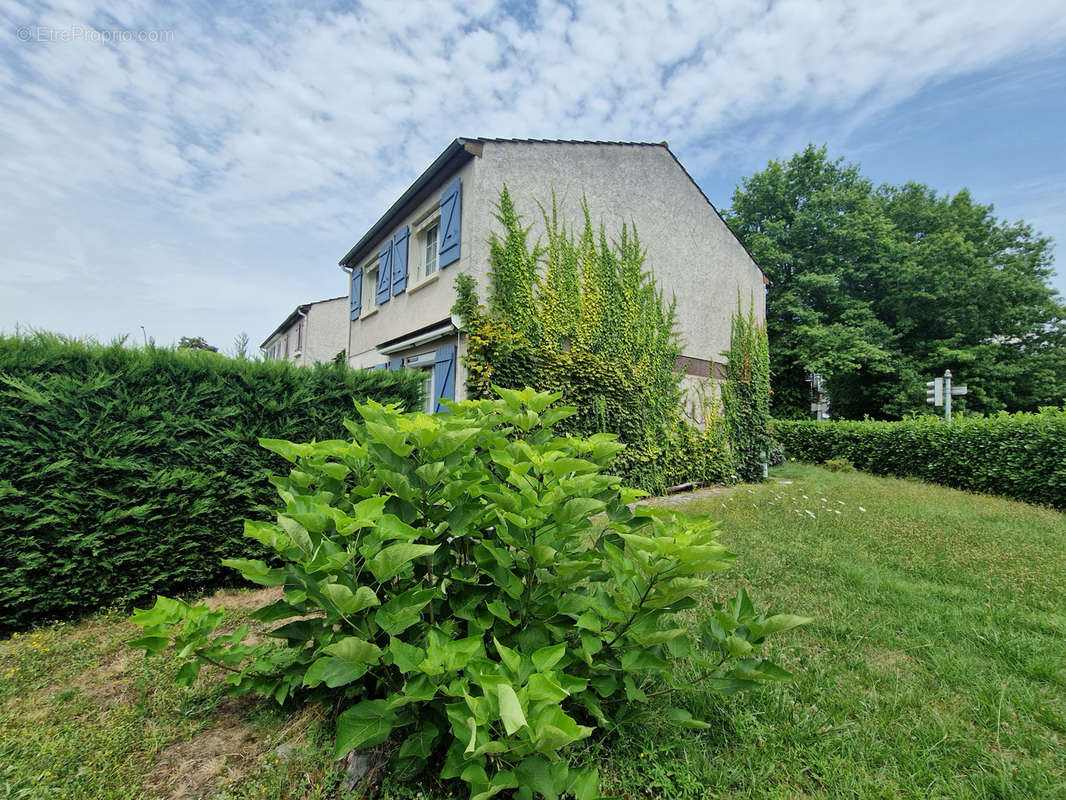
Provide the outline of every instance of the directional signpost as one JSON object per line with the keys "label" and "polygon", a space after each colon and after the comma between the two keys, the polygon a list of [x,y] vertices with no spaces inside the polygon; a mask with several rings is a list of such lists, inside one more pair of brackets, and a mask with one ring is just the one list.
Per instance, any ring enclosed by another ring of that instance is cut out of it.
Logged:
{"label": "directional signpost", "polygon": [[951,416],[952,397],[967,394],[967,385],[951,386],[951,370],[946,370],[943,378],[937,378],[926,383],[927,402],[936,406],[944,406],[944,420],[950,422]]}

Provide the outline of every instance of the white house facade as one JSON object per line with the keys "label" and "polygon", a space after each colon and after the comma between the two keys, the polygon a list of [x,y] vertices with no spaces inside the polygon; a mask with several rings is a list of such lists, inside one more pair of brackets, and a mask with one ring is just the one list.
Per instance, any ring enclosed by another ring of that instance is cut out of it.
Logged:
{"label": "white house facade", "polygon": [[347,353],[347,337],[349,321],[349,299],[347,295],[297,306],[259,347],[265,359],[272,360],[286,360],[299,365],[309,365],[333,360],[339,354]]}
{"label": "white house facade", "polygon": [[499,227],[493,213],[503,186],[507,187],[524,222],[532,225],[531,241],[545,235],[538,204],[549,205],[554,191],[560,220],[573,230],[584,224],[583,202],[587,199],[595,224],[603,223],[609,235],[620,231],[623,224],[634,224],[647,253],[645,262],[667,297],[676,296],[678,329],[684,354],[679,364],[688,382],[719,379],[738,297],[754,301],[757,317],[765,319],[765,276],[665,143],[593,142],[457,138],[339,261],[349,277],[347,355],[351,367],[385,369],[412,368],[426,371],[427,410],[440,410],[439,398],[463,398],[463,336],[452,314],[455,275],[466,272],[477,280],[482,298],[487,294],[490,234]]}

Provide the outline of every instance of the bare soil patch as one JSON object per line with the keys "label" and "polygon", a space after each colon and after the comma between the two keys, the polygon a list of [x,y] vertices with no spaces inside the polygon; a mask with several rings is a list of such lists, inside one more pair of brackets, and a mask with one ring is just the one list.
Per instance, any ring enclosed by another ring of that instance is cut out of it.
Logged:
{"label": "bare soil patch", "polygon": [[190,738],[170,745],[158,755],[146,780],[146,786],[168,800],[194,800],[211,795],[222,779],[237,781],[244,776],[264,750],[266,743],[245,720],[246,709],[255,702],[253,698],[242,698],[224,703],[212,714],[213,722],[209,727]]}

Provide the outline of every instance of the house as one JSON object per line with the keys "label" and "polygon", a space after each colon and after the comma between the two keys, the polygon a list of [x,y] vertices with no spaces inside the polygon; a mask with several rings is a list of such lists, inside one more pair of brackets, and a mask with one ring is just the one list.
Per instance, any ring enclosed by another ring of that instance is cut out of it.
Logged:
{"label": "house", "polygon": [[298,305],[260,346],[264,358],[268,360],[286,360],[299,365],[309,365],[333,360],[339,353],[346,353],[349,316],[349,297],[344,296]]}
{"label": "house", "polygon": [[466,272],[477,279],[482,298],[486,296],[490,234],[499,227],[493,211],[505,183],[525,224],[532,224],[531,242],[545,235],[538,204],[549,205],[554,191],[561,220],[571,229],[583,223],[583,202],[586,197],[596,225],[602,221],[609,235],[620,231],[623,223],[633,223],[647,252],[645,266],[652,272],[667,296],[676,295],[678,327],[685,353],[679,363],[688,387],[725,377],[721,353],[728,348],[732,319],[740,295],[745,305],[753,297],[758,318],[765,319],[765,275],[665,143],[641,143],[461,138],[454,140],[339,261],[349,276],[349,331],[347,351],[351,367],[384,369],[409,368],[424,370],[428,410],[440,410],[439,398],[463,398],[463,334],[452,314],[455,275]]}

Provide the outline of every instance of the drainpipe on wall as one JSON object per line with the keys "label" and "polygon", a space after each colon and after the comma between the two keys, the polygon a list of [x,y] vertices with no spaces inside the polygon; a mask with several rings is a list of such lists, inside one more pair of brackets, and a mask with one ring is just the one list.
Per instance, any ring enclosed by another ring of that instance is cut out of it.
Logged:
{"label": "drainpipe on wall", "polygon": [[[450,318],[452,323],[456,329],[456,353],[454,369],[455,369],[455,393],[458,394],[461,386],[460,379],[461,360],[460,356],[461,350],[462,320],[457,316],[453,314]],[[464,399],[465,401],[465,389],[463,389]]]}
{"label": "drainpipe on wall", "polygon": [[300,342],[300,356],[304,366],[307,362],[305,354],[308,350],[309,336],[309,327],[307,324],[308,315],[297,307],[297,312],[302,319],[301,324],[302,329],[299,334]]}
{"label": "drainpipe on wall", "polygon": [[[349,319],[347,321],[347,332],[345,352],[345,367],[351,368],[350,360],[351,338],[351,319],[349,310]],[[342,265],[342,270],[344,270],[348,276],[349,294],[349,309],[351,308],[350,302],[352,289],[351,284],[351,280],[354,268],[346,265]]]}

